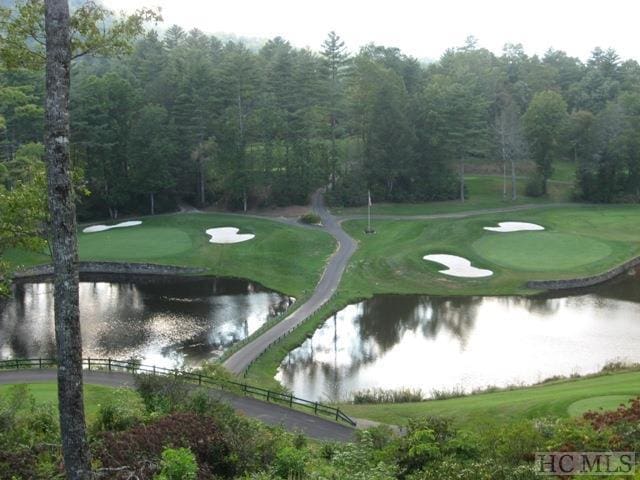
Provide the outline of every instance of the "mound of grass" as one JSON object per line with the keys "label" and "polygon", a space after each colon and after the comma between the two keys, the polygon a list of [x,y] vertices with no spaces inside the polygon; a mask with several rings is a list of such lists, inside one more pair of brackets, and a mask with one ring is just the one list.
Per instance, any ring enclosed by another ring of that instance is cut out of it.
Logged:
{"label": "mound of grass", "polygon": [[[313,291],[328,258],[336,247],[332,237],[320,229],[305,229],[265,219],[250,218],[239,215],[213,214],[176,214],[141,218],[144,224],[134,227],[109,230],[103,232],[78,234],[80,260],[136,262],[204,268],[207,274],[251,279],[280,292],[300,298]],[[238,227],[242,233],[252,233],[257,236],[249,242],[233,244],[211,244],[204,230],[218,227]],[[49,262],[48,254],[11,250],[3,257],[15,265],[29,266]]]}
{"label": "mound of grass", "polygon": [[579,235],[551,232],[515,232],[505,233],[486,234],[472,244],[473,249],[480,255],[495,264],[512,269],[528,271],[557,271],[561,269],[570,269],[595,262],[604,258],[611,254],[611,247],[601,241]]}
{"label": "mound of grass", "polygon": [[568,414],[575,417],[580,416],[589,411],[600,411],[598,410],[609,411],[616,410],[621,405],[627,405],[630,399],[629,395],[607,395],[603,396],[597,396],[576,401],[568,406]]}
{"label": "mound of grass", "polygon": [[384,423],[403,425],[411,418],[435,415],[452,417],[457,425],[476,429],[493,424],[503,424],[517,420],[538,418],[547,416],[562,417],[578,414],[582,409],[591,410],[602,407],[615,409],[618,405],[640,394],[640,371],[603,375],[573,380],[567,380],[507,391],[474,395],[458,398],[411,403],[372,405],[342,405],[341,408],[350,415],[357,418],[364,418]]}
{"label": "mound of grass", "polygon": [[[359,248],[353,257],[341,284],[341,291],[351,298],[366,298],[378,293],[407,293],[443,295],[491,295],[536,293],[524,287],[528,281],[574,278],[602,273],[640,254],[640,209],[635,206],[587,206],[579,207],[556,208],[496,214],[484,214],[462,219],[412,220],[375,221],[376,235],[364,235],[365,220],[343,222],[343,226],[359,243]],[[437,273],[441,268],[432,262],[423,261],[422,256],[432,253],[452,254],[467,258],[475,266],[492,270],[495,275],[482,279],[455,278]],[[492,233],[482,229],[502,221],[521,221],[544,225],[550,231],[538,232]]]}
{"label": "mound of grass", "polygon": [[[538,204],[542,205],[550,203],[567,202],[571,200],[572,183],[568,182],[549,182],[548,187],[548,195],[543,197],[529,197],[524,195],[527,181],[524,177],[517,180],[517,187],[518,197],[515,201],[511,200],[511,185],[509,180],[507,191],[507,199],[503,199],[503,176],[491,175],[466,176],[467,197],[464,203],[459,200],[413,203],[377,203],[375,197],[373,200],[374,204],[371,211],[372,215],[423,215],[460,212],[483,209],[505,208],[513,206],[529,204]],[[349,208],[339,207],[331,208],[334,213],[340,215],[360,215],[368,213],[366,205],[365,206]],[[365,191],[362,198],[366,198]]]}
{"label": "mound of grass", "polygon": [[[129,396],[132,400],[139,396],[134,390],[126,389],[119,389],[103,386],[84,383],[84,394],[85,410],[88,421],[93,421],[97,413],[101,403],[107,402],[116,396],[117,394]],[[57,383],[53,382],[43,382],[27,384],[30,392],[37,403],[50,403],[57,408],[58,404],[57,387]],[[10,390],[13,385],[8,384],[4,385],[0,385],[0,395],[5,394]]]}
{"label": "mound of grass", "polygon": [[130,260],[134,261],[142,256],[148,259],[155,259],[170,256],[174,256],[189,251],[193,246],[190,236],[182,230],[170,227],[149,226],[143,225],[134,227],[117,229],[94,233],[79,233],[79,254],[81,258],[90,258],[111,261],[123,261]]}

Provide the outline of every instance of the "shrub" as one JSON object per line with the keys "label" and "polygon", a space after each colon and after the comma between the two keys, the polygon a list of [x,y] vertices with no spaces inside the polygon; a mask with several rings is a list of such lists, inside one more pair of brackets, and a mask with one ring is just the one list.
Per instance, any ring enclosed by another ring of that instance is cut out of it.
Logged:
{"label": "shrub", "polygon": [[153,375],[141,374],[135,376],[135,382],[136,390],[140,396],[148,412],[165,414],[177,411],[182,404],[189,398],[189,392],[191,387],[180,380],[169,377],[161,377]]}
{"label": "shrub", "polygon": [[529,179],[525,187],[525,194],[530,197],[540,197],[544,195],[545,191],[545,180],[541,175],[537,174]]}
{"label": "shrub", "polygon": [[354,392],[352,398],[353,404],[369,404],[392,403],[400,403],[419,402],[424,400],[424,395],[420,389],[403,388],[393,389],[372,388],[370,389],[365,389]]}
{"label": "shrub", "polygon": [[315,213],[311,212],[307,212],[300,217],[299,220],[301,223],[306,224],[318,225],[322,222],[320,216]]}
{"label": "shrub", "polygon": [[431,398],[437,400],[443,400],[462,397],[469,395],[460,387],[454,387],[449,390],[432,389],[431,394]]}
{"label": "shrub", "polygon": [[157,468],[149,473],[148,464],[157,465],[166,446],[170,445],[174,448],[183,448],[191,451],[204,472],[217,475],[223,478],[232,478],[235,473],[234,460],[231,447],[213,418],[189,413],[174,413],[145,425],[139,425],[123,432],[104,432],[98,435],[94,453],[94,457],[106,468],[110,468],[129,465],[140,479],[148,479],[152,473],[158,473]]}
{"label": "shrub", "polygon": [[143,421],[145,405],[140,398],[133,396],[128,392],[119,388],[114,394],[99,406],[96,420],[92,427],[95,432],[110,430],[111,431],[120,431],[125,430]]}
{"label": "shrub", "polygon": [[308,456],[306,450],[301,450],[294,447],[283,447],[277,454],[274,463],[274,473],[280,477],[285,479],[292,478],[301,478],[305,472],[305,466]]}
{"label": "shrub", "polygon": [[530,421],[523,421],[510,424],[502,428],[494,435],[489,434],[489,436],[497,439],[495,447],[495,456],[503,462],[507,464],[516,465],[524,461],[526,462],[533,461],[535,452],[542,450],[545,443],[541,433],[536,427],[535,423]]}
{"label": "shrub", "polygon": [[156,478],[159,480],[195,480],[197,475],[198,467],[194,454],[187,448],[180,448],[176,449],[168,448],[162,452],[161,472]]}

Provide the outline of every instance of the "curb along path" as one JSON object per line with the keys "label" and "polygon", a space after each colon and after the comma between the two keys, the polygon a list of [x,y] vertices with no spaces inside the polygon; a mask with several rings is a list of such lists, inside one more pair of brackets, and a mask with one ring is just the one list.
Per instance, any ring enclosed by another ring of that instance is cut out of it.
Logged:
{"label": "curb along path", "polygon": [[324,229],[336,239],[338,247],[331,257],[317,286],[311,297],[291,314],[258,337],[245,345],[233,354],[224,362],[224,366],[233,373],[240,374],[244,372],[252,362],[256,359],[276,341],[302,323],[319,308],[327,302],[335,292],[350,258],[357,249],[357,242],[347,234],[340,226],[338,221],[329,212],[325,206],[321,192],[316,192],[312,197],[312,206],[321,218]]}

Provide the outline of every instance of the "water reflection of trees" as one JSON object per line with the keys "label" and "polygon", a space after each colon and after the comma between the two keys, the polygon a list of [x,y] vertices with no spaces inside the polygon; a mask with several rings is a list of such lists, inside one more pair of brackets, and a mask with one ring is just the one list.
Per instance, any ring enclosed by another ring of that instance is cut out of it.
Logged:
{"label": "water reflection of trees", "polygon": [[[297,349],[291,352],[285,360],[281,374],[285,383],[291,385],[295,376],[301,376],[306,384],[319,386],[323,391],[309,392],[312,397],[339,400],[345,390],[344,383],[355,376],[362,367],[374,362],[386,352],[400,343],[405,334],[413,332],[430,339],[445,333],[456,338],[463,346],[474,326],[478,308],[483,299],[479,297],[468,297],[446,298],[419,296],[377,296],[360,304],[352,316],[337,321],[338,316],[346,314],[346,309],[329,319],[322,328],[323,332],[306,341]],[[340,363],[338,357],[340,348],[347,349],[348,361]],[[342,338],[348,334],[349,339]]]}
{"label": "water reflection of trees", "polygon": [[[247,336],[267,319],[269,314],[276,314],[289,305],[289,298],[252,286],[248,282],[234,281],[227,285],[219,279],[215,281],[199,279],[201,283],[176,281],[176,290],[171,290],[171,282],[165,279],[161,281],[148,280],[141,283],[118,281],[110,283],[94,276],[94,282],[81,282],[80,294],[84,354],[127,358],[155,351],[167,358],[177,351],[183,356],[191,356],[199,360],[211,358],[212,354]],[[15,285],[12,297],[0,305],[0,358],[27,357],[46,357],[55,355],[55,346],[53,322],[53,300],[51,285],[41,284]]]}

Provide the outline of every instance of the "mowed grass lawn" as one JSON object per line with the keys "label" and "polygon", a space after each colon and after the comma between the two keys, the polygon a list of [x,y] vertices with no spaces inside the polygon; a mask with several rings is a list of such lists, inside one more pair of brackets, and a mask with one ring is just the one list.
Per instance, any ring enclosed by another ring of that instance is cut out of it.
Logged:
{"label": "mowed grass lawn", "polygon": [[[565,279],[592,275],[606,271],[640,254],[640,206],[587,206],[583,207],[554,208],[499,214],[489,214],[460,219],[375,221],[376,234],[365,235],[366,221],[345,221],[343,227],[358,240],[360,245],[347,270],[341,286],[342,291],[356,299],[378,293],[419,293],[445,295],[482,294],[488,295],[533,293],[524,286],[529,280]],[[469,259],[475,267],[493,270],[495,275],[487,278],[473,279],[457,278],[441,274],[442,265],[422,260],[424,255],[439,253],[458,255]],[[546,231],[502,233],[484,231],[483,226],[493,226],[502,221],[516,221],[531,222],[544,226]]]}
{"label": "mowed grass lawn", "polygon": [[507,423],[523,419],[533,419],[547,416],[554,417],[563,417],[580,415],[589,410],[610,410],[640,395],[640,372],[635,371],[595,376],[581,379],[560,381],[514,390],[472,395],[458,398],[411,403],[370,405],[340,405],[346,413],[357,418],[364,418],[385,423],[403,425],[410,419],[433,415],[450,417],[460,426],[476,429],[489,425]]}
{"label": "mowed grass lawn", "polygon": [[[138,400],[140,396],[133,390],[124,388],[120,389],[104,386],[89,384],[85,383],[83,388],[86,417],[89,422],[93,421],[101,405],[111,400],[117,395],[121,395],[132,401]],[[56,382],[44,382],[38,383],[25,384],[37,403],[51,403],[56,409],[58,405],[57,386]],[[14,385],[9,384],[7,385],[0,385],[0,397],[4,396],[10,393]]]}
{"label": "mowed grass lawn", "polygon": [[[501,176],[488,175],[466,176],[467,197],[464,203],[457,199],[455,200],[405,204],[401,203],[379,203],[373,197],[372,215],[424,215],[461,212],[473,210],[501,208],[530,204],[566,203],[570,201],[572,186],[570,182],[560,181],[551,181],[548,185],[549,194],[544,197],[529,197],[525,196],[526,179],[520,178],[516,181],[518,197],[515,201],[511,201],[511,184],[508,182],[507,199],[503,199],[503,180]],[[338,207],[332,208],[332,212],[337,215],[361,215],[367,213],[367,206],[347,208]],[[366,191],[363,195],[363,200],[366,200]]]}
{"label": "mowed grass lawn", "polygon": [[[302,297],[314,289],[328,258],[335,249],[335,242],[331,236],[320,229],[295,227],[274,221],[232,215],[208,214],[181,214],[141,217],[143,225],[92,233],[82,233],[79,227],[79,254],[81,260],[125,262],[145,262],[159,264],[204,268],[206,274],[247,278],[284,293],[298,297]],[[209,243],[210,238],[204,231],[216,227],[236,227],[240,229],[239,233],[254,233],[255,238],[246,242],[222,245]],[[6,258],[14,264],[26,266],[50,262],[47,254],[15,251],[7,252]]]}

